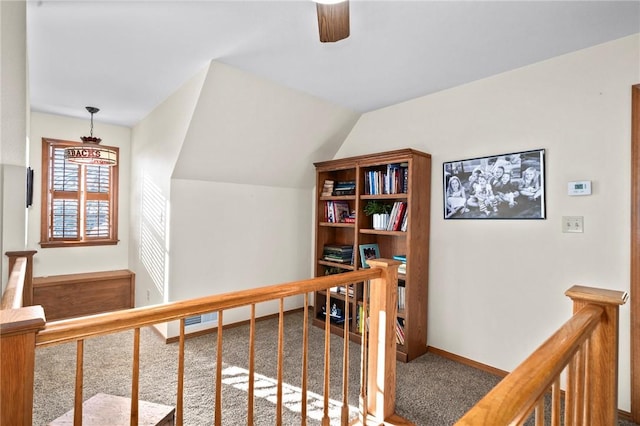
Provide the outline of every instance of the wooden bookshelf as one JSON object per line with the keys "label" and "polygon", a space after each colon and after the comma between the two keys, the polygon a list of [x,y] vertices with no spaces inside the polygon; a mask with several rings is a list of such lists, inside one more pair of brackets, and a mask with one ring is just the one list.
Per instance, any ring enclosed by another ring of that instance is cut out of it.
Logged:
{"label": "wooden bookshelf", "polygon": [[[399,275],[399,285],[404,287],[404,309],[398,309],[398,320],[403,323],[404,344],[397,344],[397,359],[406,363],[427,352],[427,312],[429,253],[431,167],[431,155],[411,149],[392,151],[315,163],[316,173],[316,207],[315,276],[322,276],[327,274],[358,269],[362,267],[359,246],[366,244],[378,244],[381,258],[392,258],[396,255],[406,255],[406,273]],[[344,293],[330,292],[316,292],[314,296],[314,324],[321,327],[325,325],[325,305],[328,297],[330,308],[334,306],[341,312],[345,312],[346,303],[350,314],[348,319],[349,339],[360,342],[362,329],[358,312],[362,304],[364,283],[357,283],[352,286],[352,294],[347,297]],[[372,217],[364,215],[364,207],[369,200],[380,201],[392,205],[397,202],[406,203],[407,224],[406,231],[373,229]],[[352,246],[352,263],[336,263],[325,259],[325,248],[327,246]],[[334,218],[328,221],[327,206],[336,201],[348,203],[350,211],[355,213],[351,219],[354,223],[346,223]],[[382,179],[378,179],[378,192],[372,190],[371,177],[379,178],[392,171],[399,177],[401,172],[406,184],[396,185],[396,193],[385,193]],[[333,180],[334,188],[341,182],[355,182],[354,194],[343,194],[334,196],[322,195],[325,180]],[[330,330],[337,334],[343,335],[343,324],[332,324]]]}

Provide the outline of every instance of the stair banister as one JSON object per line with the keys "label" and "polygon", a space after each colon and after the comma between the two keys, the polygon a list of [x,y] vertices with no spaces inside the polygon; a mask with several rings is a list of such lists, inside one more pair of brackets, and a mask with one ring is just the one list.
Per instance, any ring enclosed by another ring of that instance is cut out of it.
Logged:
{"label": "stair banister", "polygon": [[45,326],[44,309],[40,306],[24,306],[29,298],[31,289],[30,285],[32,278],[32,257],[35,251],[29,252],[6,252],[9,257],[9,279],[2,300],[2,309],[0,309],[0,373],[0,424],[30,426],[32,422],[35,357],[35,344],[37,332]]}
{"label": "stair banister", "polygon": [[24,258],[26,262],[26,267],[23,288],[23,294],[22,296],[23,302],[22,306],[29,306],[33,304],[33,289],[32,285],[33,281],[33,256],[38,252],[34,250],[26,250],[24,251],[9,251],[4,254],[9,258],[8,265],[8,269],[11,273],[17,260],[21,258]]}

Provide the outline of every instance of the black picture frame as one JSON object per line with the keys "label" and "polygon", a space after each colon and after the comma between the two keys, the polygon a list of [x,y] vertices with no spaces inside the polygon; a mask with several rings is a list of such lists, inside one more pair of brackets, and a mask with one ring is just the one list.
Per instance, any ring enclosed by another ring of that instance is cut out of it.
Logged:
{"label": "black picture frame", "polygon": [[26,177],[26,206],[27,208],[31,206],[33,202],[33,184],[34,172],[32,168],[28,167],[27,166]]}
{"label": "black picture frame", "polygon": [[443,162],[443,200],[444,220],[464,219],[546,219],[545,186],[545,149],[532,150],[452,161]]}

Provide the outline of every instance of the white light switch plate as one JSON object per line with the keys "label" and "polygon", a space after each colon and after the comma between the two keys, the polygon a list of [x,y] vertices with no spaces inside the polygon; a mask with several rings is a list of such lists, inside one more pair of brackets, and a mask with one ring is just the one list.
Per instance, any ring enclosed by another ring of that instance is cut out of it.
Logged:
{"label": "white light switch plate", "polygon": [[562,233],[583,233],[583,216],[562,216]]}

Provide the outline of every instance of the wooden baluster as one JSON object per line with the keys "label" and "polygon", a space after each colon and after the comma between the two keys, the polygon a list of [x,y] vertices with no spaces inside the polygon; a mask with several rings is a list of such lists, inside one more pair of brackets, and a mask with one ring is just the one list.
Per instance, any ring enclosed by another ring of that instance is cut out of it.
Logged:
{"label": "wooden baluster", "polygon": [[15,262],[17,258],[22,257],[26,258],[27,262],[23,290],[23,306],[29,306],[33,305],[33,256],[38,252],[34,250],[29,250],[25,251],[9,251],[4,254],[9,258],[8,265],[8,270],[12,271]]}
{"label": "wooden baluster", "polygon": [[573,357],[569,363],[566,369],[566,376],[565,405],[564,409],[565,413],[565,426],[571,426],[575,424],[575,378],[575,357]]}
{"label": "wooden baluster", "polygon": [[582,402],[583,408],[583,414],[584,424],[589,425],[590,423],[591,413],[592,393],[591,388],[593,385],[591,378],[590,371],[590,363],[593,361],[590,357],[590,339],[587,339],[584,344],[582,350],[583,355],[584,359],[584,375],[583,379],[584,387],[584,393]]}
{"label": "wooden baluster", "polygon": [[343,383],[342,396],[341,425],[343,426],[347,426],[349,421],[348,390],[348,386],[349,382],[348,378],[349,362],[349,329],[351,323],[349,313],[350,302],[349,299],[349,291],[351,284],[344,287],[346,290],[344,308],[343,346],[343,375],[342,379]]}
{"label": "wooden baluster", "polygon": [[538,401],[536,405],[535,412],[535,425],[538,426],[544,426],[545,422],[545,400],[544,402],[545,397],[543,394]]}
{"label": "wooden baluster", "polygon": [[184,379],[185,357],[185,319],[181,317],[180,322],[179,351],[178,358],[177,396],[176,407],[176,422],[177,426],[183,426],[184,411],[183,413],[184,407],[183,403],[184,395]]}
{"label": "wooden baluster", "polygon": [[305,292],[304,296],[303,325],[302,359],[302,373],[301,396],[301,425],[306,426],[307,410],[307,392],[308,370],[308,321],[309,299],[309,294]]}
{"label": "wooden baluster", "polygon": [[216,371],[216,383],[215,406],[215,426],[221,426],[222,422],[222,410],[221,406],[222,392],[222,377],[223,341],[223,312],[221,309],[218,313],[217,338],[217,348]]}
{"label": "wooden baluster", "polygon": [[284,299],[280,297],[279,308],[278,339],[277,377],[277,394],[276,417],[276,424],[281,426],[282,422],[283,392],[282,384],[283,380],[283,369],[284,335]]}
{"label": "wooden baluster", "polygon": [[140,360],[140,327],[134,329],[134,335],[132,377],[131,405],[130,418],[130,426],[138,426],[139,410],[139,382]]}
{"label": "wooden baluster", "polygon": [[367,367],[368,327],[368,314],[369,282],[368,280],[363,283],[363,291],[362,314],[360,321],[362,322],[361,347],[361,379],[359,403],[360,413],[359,412],[360,421],[364,426],[368,415],[367,402]]}
{"label": "wooden baluster", "polygon": [[575,393],[574,405],[575,403],[575,421],[577,425],[584,425],[585,393],[585,384],[584,380],[585,372],[585,354],[584,349],[582,346],[575,355],[576,362]]}
{"label": "wooden baluster", "polygon": [[588,362],[587,376],[598,379],[591,381],[590,395],[592,402],[589,412],[590,418],[585,419],[588,424],[597,425],[617,425],[618,366],[619,306],[625,304],[629,296],[626,292],[598,289],[580,286],[575,286],[565,292],[573,301],[573,308],[574,314],[588,304],[600,305],[604,310],[601,321],[592,334],[589,345],[587,357],[594,362]]}
{"label": "wooden baluster", "polygon": [[560,379],[559,375],[554,382],[552,386],[551,416],[551,426],[560,426],[560,408],[561,404],[560,403],[561,396]]}
{"label": "wooden baluster", "polygon": [[329,291],[327,288],[325,307],[325,325],[324,370],[324,377],[323,394],[324,398],[323,405],[323,411],[322,426],[330,426],[329,407],[329,399],[330,355],[330,302]]}
{"label": "wooden baluster", "polygon": [[83,408],[83,357],[84,339],[77,340],[76,369],[75,385],[74,398],[74,426],[82,426]]}
{"label": "wooden baluster", "polygon": [[248,426],[253,426],[254,422],[253,418],[254,412],[254,394],[255,362],[255,304],[251,304],[250,326],[249,341],[249,367],[248,390],[248,405],[247,422]]}

